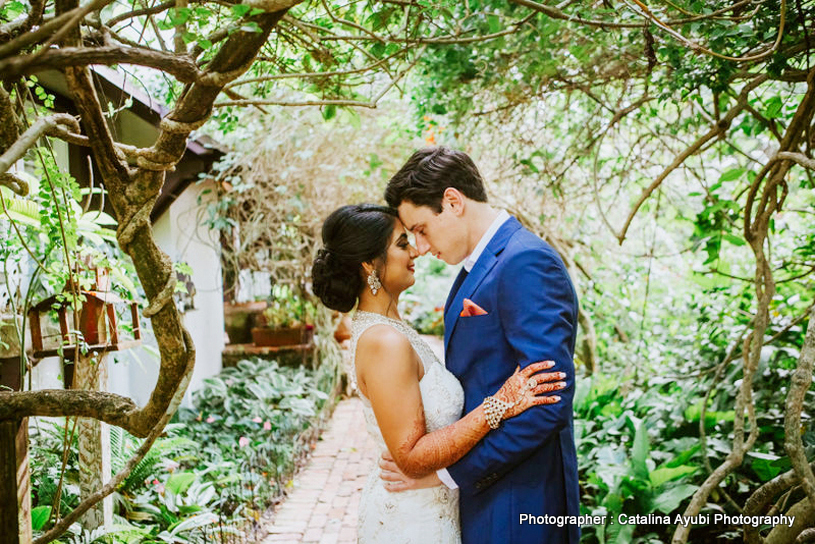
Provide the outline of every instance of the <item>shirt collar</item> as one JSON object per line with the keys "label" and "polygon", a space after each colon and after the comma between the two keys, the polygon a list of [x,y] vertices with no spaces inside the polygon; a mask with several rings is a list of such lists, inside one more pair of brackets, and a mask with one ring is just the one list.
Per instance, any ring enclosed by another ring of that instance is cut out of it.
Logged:
{"label": "shirt collar", "polygon": [[511,216],[504,210],[500,210],[498,215],[487,230],[482,236],[472,253],[464,260],[464,268],[468,273],[470,272],[484,250],[499,229]]}

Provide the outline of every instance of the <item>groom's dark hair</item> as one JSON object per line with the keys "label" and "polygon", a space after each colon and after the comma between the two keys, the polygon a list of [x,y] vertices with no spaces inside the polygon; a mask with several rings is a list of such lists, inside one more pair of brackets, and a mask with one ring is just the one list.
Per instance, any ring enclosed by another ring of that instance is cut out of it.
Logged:
{"label": "groom's dark hair", "polygon": [[427,206],[441,214],[442,208],[441,204],[444,192],[449,187],[455,188],[468,198],[480,202],[488,202],[481,175],[470,157],[463,152],[442,146],[424,148],[415,152],[398,172],[389,180],[384,197],[390,207],[396,208],[403,202],[407,201],[417,206]]}

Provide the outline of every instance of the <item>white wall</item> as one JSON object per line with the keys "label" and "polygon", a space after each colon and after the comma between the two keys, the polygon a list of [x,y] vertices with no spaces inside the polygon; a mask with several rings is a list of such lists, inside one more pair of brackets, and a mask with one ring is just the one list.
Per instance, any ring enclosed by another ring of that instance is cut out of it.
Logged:
{"label": "white wall", "polygon": [[[204,200],[214,198],[215,193],[212,181],[202,184],[189,186],[169,209],[172,241],[175,253],[168,253],[174,260],[186,262],[192,269],[192,282],[195,287],[194,308],[184,313],[184,323],[191,335],[196,348],[195,370],[184,403],[189,403],[191,392],[203,386],[203,380],[220,372],[222,368],[222,354],[225,344],[222,280],[220,254],[220,244],[217,234],[203,226],[204,209],[197,203],[199,196]],[[207,189],[211,190],[205,195],[201,194]],[[157,238],[160,246],[164,240]]]}
{"label": "white wall", "polygon": [[[192,268],[192,282],[196,289],[193,298],[194,307],[182,314],[184,324],[191,334],[196,350],[196,359],[193,377],[184,400],[184,406],[191,406],[191,392],[203,386],[203,380],[220,372],[222,368],[222,353],[225,344],[224,336],[223,295],[221,282],[220,245],[217,236],[206,228],[201,221],[204,211],[197,201],[204,190],[213,188],[209,183],[199,185],[191,184],[154,224],[154,235],[158,244],[174,262],[184,261]],[[155,385],[158,373],[158,365],[154,354],[150,354],[147,349],[141,348],[130,354],[117,356],[121,362],[110,367],[110,390],[132,398],[140,405],[145,405]],[[146,339],[145,343],[155,346],[155,342]]]}

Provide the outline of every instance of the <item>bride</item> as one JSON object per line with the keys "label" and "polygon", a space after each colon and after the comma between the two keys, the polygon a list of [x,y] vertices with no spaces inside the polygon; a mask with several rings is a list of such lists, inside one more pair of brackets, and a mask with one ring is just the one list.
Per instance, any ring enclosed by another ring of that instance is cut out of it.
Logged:
{"label": "bride", "polygon": [[358,541],[364,544],[436,543],[453,544],[460,542],[458,492],[442,485],[435,472],[456,462],[504,419],[512,417],[535,405],[559,402],[558,396],[538,396],[563,388],[564,382],[546,383],[564,378],[560,373],[537,373],[554,365],[549,361],[532,364],[512,375],[495,394],[462,418],[463,390],[456,378],[439,362],[429,347],[412,328],[401,320],[397,308],[399,295],[415,282],[413,261],[419,254],[410,244],[406,230],[392,208],[368,204],[342,206],[327,218],[322,229],[323,248],[318,252],[312,268],[313,291],[327,307],[346,313],[357,305],[352,327],[351,352],[356,382],[363,404],[367,427],[382,453],[388,452],[403,473],[416,480],[411,490],[391,494],[387,488],[396,484],[380,480],[380,467],[374,468],[362,493],[359,510]]}

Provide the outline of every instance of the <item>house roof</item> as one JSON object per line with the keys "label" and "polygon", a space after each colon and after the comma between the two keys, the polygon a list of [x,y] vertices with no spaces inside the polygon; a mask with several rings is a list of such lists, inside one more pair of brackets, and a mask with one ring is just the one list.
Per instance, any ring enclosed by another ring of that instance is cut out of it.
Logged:
{"label": "house roof", "polygon": [[[226,152],[226,148],[205,134],[188,140],[186,150],[174,171],[166,173],[165,182],[151,214],[151,219],[155,222],[183,192],[187,187],[198,179],[198,174],[209,170],[212,164]],[[145,89],[135,84],[135,79],[106,66],[93,66],[92,69],[98,92],[103,103],[123,104],[129,97],[132,101],[129,111],[156,128],[156,136],[158,133],[160,120],[172,110],[147,93]],[[57,95],[57,108],[76,114],[67,86],[61,73],[53,70],[37,73],[41,84]]]}

